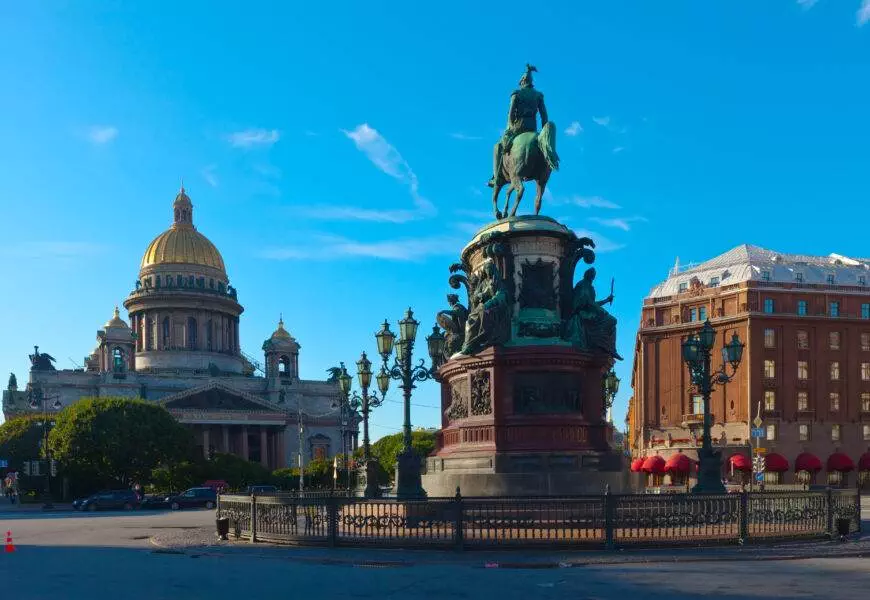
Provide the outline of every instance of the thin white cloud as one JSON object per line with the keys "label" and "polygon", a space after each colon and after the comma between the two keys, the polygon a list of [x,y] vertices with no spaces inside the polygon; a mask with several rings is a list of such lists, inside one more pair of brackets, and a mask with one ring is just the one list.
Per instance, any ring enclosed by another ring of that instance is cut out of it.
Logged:
{"label": "thin white cloud", "polygon": [[801,6],[804,10],[808,10],[814,6],[818,1],[819,0],[797,0],[797,4]]}
{"label": "thin white cloud", "polygon": [[454,209],[454,214],[484,221],[490,221],[495,219],[493,212],[483,210],[465,209]]}
{"label": "thin white cloud", "polygon": [[583,128],[579,122],[580,121],[573,121],[565,130],[565,134],[569,136],[576,136],[583,132]]}
{"label": "thin white cloud", "polygon": [[618,243],[597,232],[582,228],[572,228],[575,234],[579,237],[589,237],[596,243],[595,252],[599,254],[617,251],[625,247],[625,244]]}
{"label": "thin white cloud", "polygon": [[104,145],[114,140],[119,135],[119,130],[113,126],[93,126],[88,128],[85,134],[88,141],[95,145]]}
{"label": "thin white cloud", "polygon": [[613,148],[612,153],[615,154],[619,153],[625,150],[625,147],[621,146],[618,146]]}
{"label": "thin white cloud", "polygon": [[593,122],[600,126],[605,127],[609,126],[611,122],[611,117],[607,116],[602,117],[592,117]]}
{"label": "thin white cloud", "polygon": [[258,174],[267,177],[271,178],[280,179],[282,175],[281,169],[270,164],[262,163],[252,164],[252,169]]}
{"label": "thin white cloud", "polygon": [[269,130],[258,128],[253,128],[234,132],[227,136],[228,141],[233,147],[242,148],[249,148],[261,146],[270,146],[275,144],[280,138],[280,134],[278,130],[274,129]]}
{"label": "thin white cloud", "polygon": [[455,132],[450,134],[450,138],[451,137],[458,140],[467,141],[474,141],[482,139],[480,136],[476,136],[470,135],[460,132]]}
{"label": "thin white cloud", "polygon": [[864,25],[870,22],[870,0],[862,0],[861,5],[857,12],[856,17],[857,24],[859,27]]}
{"label": "thin white cloud", "polygon": [[381,171],[407,185],[415,207],[414,210],[376,210],[337,206],[320,206],[308,211],[314,217],[333,219],[345,219],[394,222],[399,223],[421,218],[434,216],[437,212],[433,204],[427,199],[420,195],[418,178],[410,166],[395,147],[391,144],[375,129],[364,122],[351,131],[341,130],[369,160]]}
{"label": "thin white cloud", "polygon": [[307,136],[311,137],[315,137],[319,135],[318,133],[311,130],[307,130],[303,133]]}
{"label": "thin white cloud", "polygon": [[214,165],[210,165],[205,167],[201,170],[201,174],[204,180],[212,187],[218,187],[219,183],[215,172],[217,167]]}
{"label": "thin white cloud", "polygon": [[332,260],[350,257],[371,258],[396,261],[415,262],[431,256],[455,255],[465,242],[458,238],[439,236],[377,241],[378,242],[363,242],[335,236],[317,236],[316,243],[305,246],[277,247],[268,248],[259,254],[263,258],[274,260]]}
{"label": "thin white cloud", "polygon": [[630,231],[631,227],[631,223],[638,222],[642,222],[646,221],[646,218],[638,216],[633,217],[611,218],[592,217],[590,220],[605,226],[620,229],[624,231]]}
{"label": "thin white cloud", "polygon": [[65,241],[52,240],[50,241],[42,241],[26,242],[12,246],[0,247],[0,256],[33,259],[73,259],[96,256],[104,251],[106,246],[89,242]]}
{"label": "thin white cloud", "polygon": [[546,190],[544,199],[549,201],[558,206],[565,205],[570,205],[582,208],[594,208],[617,209],[621,208],[621,206],[611,201],[605,199],[599,196],[586,196],[574,195],[566,197],[547,194],[550,190]]}

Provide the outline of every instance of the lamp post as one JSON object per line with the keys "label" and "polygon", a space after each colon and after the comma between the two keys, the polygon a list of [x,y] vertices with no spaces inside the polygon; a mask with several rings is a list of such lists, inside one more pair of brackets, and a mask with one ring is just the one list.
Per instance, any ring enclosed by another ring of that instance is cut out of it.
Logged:
{"label": "lamp post", "polygon": [[612,367],[609,372],[605,374],[603,379],[604,397],[604,410],[607,422],[612,423],[612,407],[619,388],[620,380],[616,375],[616,374]]}
{"label": "lamp post", "polygon": [[361,395],[355,391],[351,394],[352,378],[348,373],[343,362],[341,364],[341,372],[338,378],[340,391],[349,410],[355,412],[360,409],[363,419],[363,448],[366,479],[366,486],[364,492],[365,498],[376,498],[380,496],[380,489],[377,482],[378,466],[371,456],[369,430],[369,415],[372,409],[379,407],[383,402],[388,385],[387,375],[382,371],[376,378],[381,394],[380,399],[376,392],[370,395],[369,390],[372,378],[371,362],[364,351],[357,363],[357,375],[359,385],[362,391]]}
{"label": "lamp post", "polygon": [[51,491],[52,461],[48,440],[49,430],[48,399],[55,399],[51,407],[55,411],[59,410],[62,406],[57,396],[47,397],[43,393],[41,388],[34,388],[32,387],[30,391],[30,401],[29,405],[30,409],[35,411],[41,408],[43,415],[41,423],[43,430],[43,446],[47,462],[45,490],[45,498],[43,506],[43,510],[49,510],[54,508],[53,504]]}
{"label": "lamp post", "polygon": [[[403,446],[397,458],[396,495],[399,499],[421,498],[427,495],[422,487],[420,459],[412,448],[412,440],[410,416],[410,402],[415,383],[435,378],[438,367],[442,364],[445,338],[436,325],[426,340],[432,367],[426,367],[424,358],[418,365],[413,365],[413,351],[419,321],[414,319],[412,309],[408,308],[404,317],[399,322],[399,340],[395,339],[395,334],[389,329],[389,323],[385,320],[382,329],[376,333],[377,348],[383,360],[383,366],[378,376],[378,384],[382,394],[386,393],[391,379],[399,380],[404,398]],[[393,365],[388,368],[388,360],[395,346],[396,351]]]}
{"label": "lamp post", "polygon": [[[698,481],[692,491],[698,494],[714,494],[727,492],[721,480],[721,471],[722,467],[721,452],[713,449],[711,434],[710,395],[715,384],[725,385],[734,377],[741,360],[745,344],[739,340],[738,335],[734,333],[731,340],[722,349],[723,365],[715,372],[711,372],[711,354],[716,338],[716,332],[707,319],[697,335],[690,335],[682,343],[681,347],[683,359],[689,368],[692,382],[703,398],[703,428],[702,447],[699,451],[699,464]],[[729,365],[732,371],[731,376],[725,371]]]}

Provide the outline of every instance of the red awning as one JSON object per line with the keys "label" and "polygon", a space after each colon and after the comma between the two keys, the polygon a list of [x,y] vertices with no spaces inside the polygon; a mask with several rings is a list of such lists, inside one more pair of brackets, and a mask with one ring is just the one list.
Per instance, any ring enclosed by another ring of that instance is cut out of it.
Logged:
{"label": "red awning", "polygon": [[631,472],[638,472],[642,471],[645,458],[636,458],[631,463]]}
{"label": "red awning", "polygon": [[827,463],[827,470],[831,471],[848,472],[854,470],[855,466],[849,455],[838,452],[829,456]]}
{"label": "red awning", "polygon": [[750,459],[746,455],[742,454],[734,454],[728,459],[734,470],[749,472],[753,471]]}
{"label": "red awning", "polygon": [[858,465],[858,469],[862,471],[870,471],[870,452],[865,452],[859,459]]}
{"label": "red awning", "polygon": [[659,456],[651,456],[646,458],[642,467],[643,471],[650,474],[663,474],[665,471],[665,460]]}
{"label": "red awning", "polygon": [[765,456],[765,470],[773,472],[784,472],[789,470],[789,461],[783,456],[776,453],[770,453]]}
{"label": "red awning", "polygon": [[822,462],[818,457],[808,452],[800,453],[795,460],[795,471],[807,471],[812,473],[816,473],[822,470]]}
{"label": "red awning", "polygon": [[671,456],[667,461],[664,468],[665,472],[669,472],[688,473],[691,466],[691,460],[684,454],[678,453]]}

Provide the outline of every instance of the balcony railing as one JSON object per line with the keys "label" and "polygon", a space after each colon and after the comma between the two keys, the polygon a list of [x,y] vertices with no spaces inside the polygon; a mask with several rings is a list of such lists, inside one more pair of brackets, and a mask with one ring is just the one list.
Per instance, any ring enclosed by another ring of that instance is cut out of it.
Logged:
{"label": "balcony railing", "polygon": [[[691,413],[682,415],[682,420],[684,424],[691,425],[703,425],[704,417],[703,413]],[[711,413],[711,422],[715,421]]]}

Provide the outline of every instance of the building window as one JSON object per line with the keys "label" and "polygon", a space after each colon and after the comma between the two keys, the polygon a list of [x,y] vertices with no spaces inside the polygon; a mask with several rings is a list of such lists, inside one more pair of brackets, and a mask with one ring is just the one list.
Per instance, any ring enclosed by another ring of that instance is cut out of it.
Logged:
{"label": "building window", "polygon": [[870,303],[862,303],[861,306],[861,318],[864,319],[870,319]]}
{"label": "building window", "polygon": [[797,345],[798,349],[808,349],[809,347],[808,335],[807,331],[803,330],[797,330]]}
{"label": "building window", "polygon": [[763,474],[763,480],[765,484],[770,485],[777,485],[782,483],[783,479],[783,473],[777,472],[765,471]]}
{"label": "building window", "polygon": [[864,275],[859,275],[858,278],[858,284],[861,286],[865,286],[866,284],[866,276]]}
{"label": "building window", "polygon": [[797,314],[800,316],[807,316],[807,301],[803,300],[798,300],[797,305]]}
{"label": "building window", "polygon": [[694,322],[698,320],[697,309],[695,308],[691,308],[690,311],[690,315],[689,320],[690,322]]}
{"label": "building window", "polygon": [[764,410],[768,412],[774,411],[776,410],[775,391],[773,390],[764,390]]}
{"label": "building window", "polygon": [[860,337],[861,346],[861,350],[867,352],[865,351],[870,351],[870,333],[861,333],[861,339]]}
{"label": "building window", "polygon": [[773,441],[777,439],[777,432],[775,424],[769,424],[766,428],[766,439],[769,441]]}
{"label": "building window", "polygon": [[841,441],[841,426],[838,424],[833,424],[831,427],[831,441]]}
{"label": "building window", "polygon": [[208,320],[206,324],[206,351],[213,351],[213,320]]}
{"label": "building window", "polygon": [[866,392],[862,392],[860,396],[861,400],[861,408],[862,412],[870,412],[870,393]]}
{"label": "building window", "polygon": [[832,285],[834,284],[835,280],[835,278],[833,274],[827,274],[826,279],[827,284]]}
{"label": "building window", "polygon": [[840,350],[840,332],[834,331],[829,333],[829,348],[832,350]]}
{"label": "building window", "polygon": [[870,363],[866,362],[862,362],[860,366],[861,374],[861,379],[864,381],[870,381]]}
{"label": "building window", "polygon": [[840,379],[840,364],[837,360],[830,363],[830,378],[832,381],[836,381]]}
{"label": "building window", "polygon": [[870,425],[866,424],[865,423],[862,427],[862,437],[864,441],[866,441],[870,440]]}
{"label": "building window", "polygon": [[714,276],[710,278],[709,287],[718,287],[718,286],[720,282],[720,278],[718,276]]}
{"label": "building window", "polygon": [[764,329],[764,346],[767,348],[773,348],[776,346],[775,339],[776,341],[775,334],[775,330],[771,328]]}
{"label": "building window", "polygon": [[830,404],[830,412],[838,412],[840,409],[840,394],[837,392],[832,392],[829,394]]}
{"label": "building window", "polygon": [[152,318],[146,318],[144,327],[145,341],[144,339],[145,350],[149,351],[153,350],[154,330],[154,324]]}
{"label": "building window", "polygon": [[692,396],[691,401],[691,414],[698,415],[704,413],[703,406],[703,395],[697,394]]}
{"label": "building window", "polygon": [[774,312],[774,300],[770,298],[764,299],[763,309],[764,313],[770,314]]}
{"label": "building window", "polygon": [[123,351],[119,348],[115,348],[113,351],[113,372],[120,373],[124,371],[124,356]]}
{"label": "building window", "polygon": [[839,317],[840,315],[839,306],[839,302],[829,302],[829,317]]}
{"label": "building window", "polygon": [[764,362],[764,378],[771,379],[775,378],[775,360],[765,359]]}
{"label": "building window", "polygon": [[771,280],[771,276],[770,271],[764,269],[761,273],[763,281],[768,282]]}
{"label": "building window", "polygon": [[798,429],[799,437],[799,441],[809,441],[809,424],[800,424]]}
{"label": "building window", "polygon": [[170,320],[167,316],[163,321],[162,326],[162,349],[170,349]]}
{"label": "building window", "polygon": [[214,289],[215,287],[215,280],[212,278],[210,278],[209,281],[209,287],[210,289]]}
{"label": "building window", "polygon": [[686,282],[681,282],[679,285],[679,293],[683,293],[687,291],[688,289],[688,283]]}
{"label": "building window", "polygon": [[799,391],[797,394],[797,410],[802,412],[809,410],[808,405],[808,392],[804,391]]}
{"label": "building window", "polygon": [[808,380],[808,361],[797,361],[797,376],[798,380]]}
{"label": "building window", "polygon": [[706,307],[699,307],[698,311],[699,315],[699,320],[702,321],[706,321],[707,319],[707,311]]}
{"label": "building window", "polygon": [[188,318],[187,330],[187,334],[188,350],[197,350],[197,323],[196,319],[191,317],[192,318]]}
{"label": "building window", "polygon": [[801,272],[796,272],[795,275],[795,281],[798,283],[802,283],[804,280],[803,273]]}

